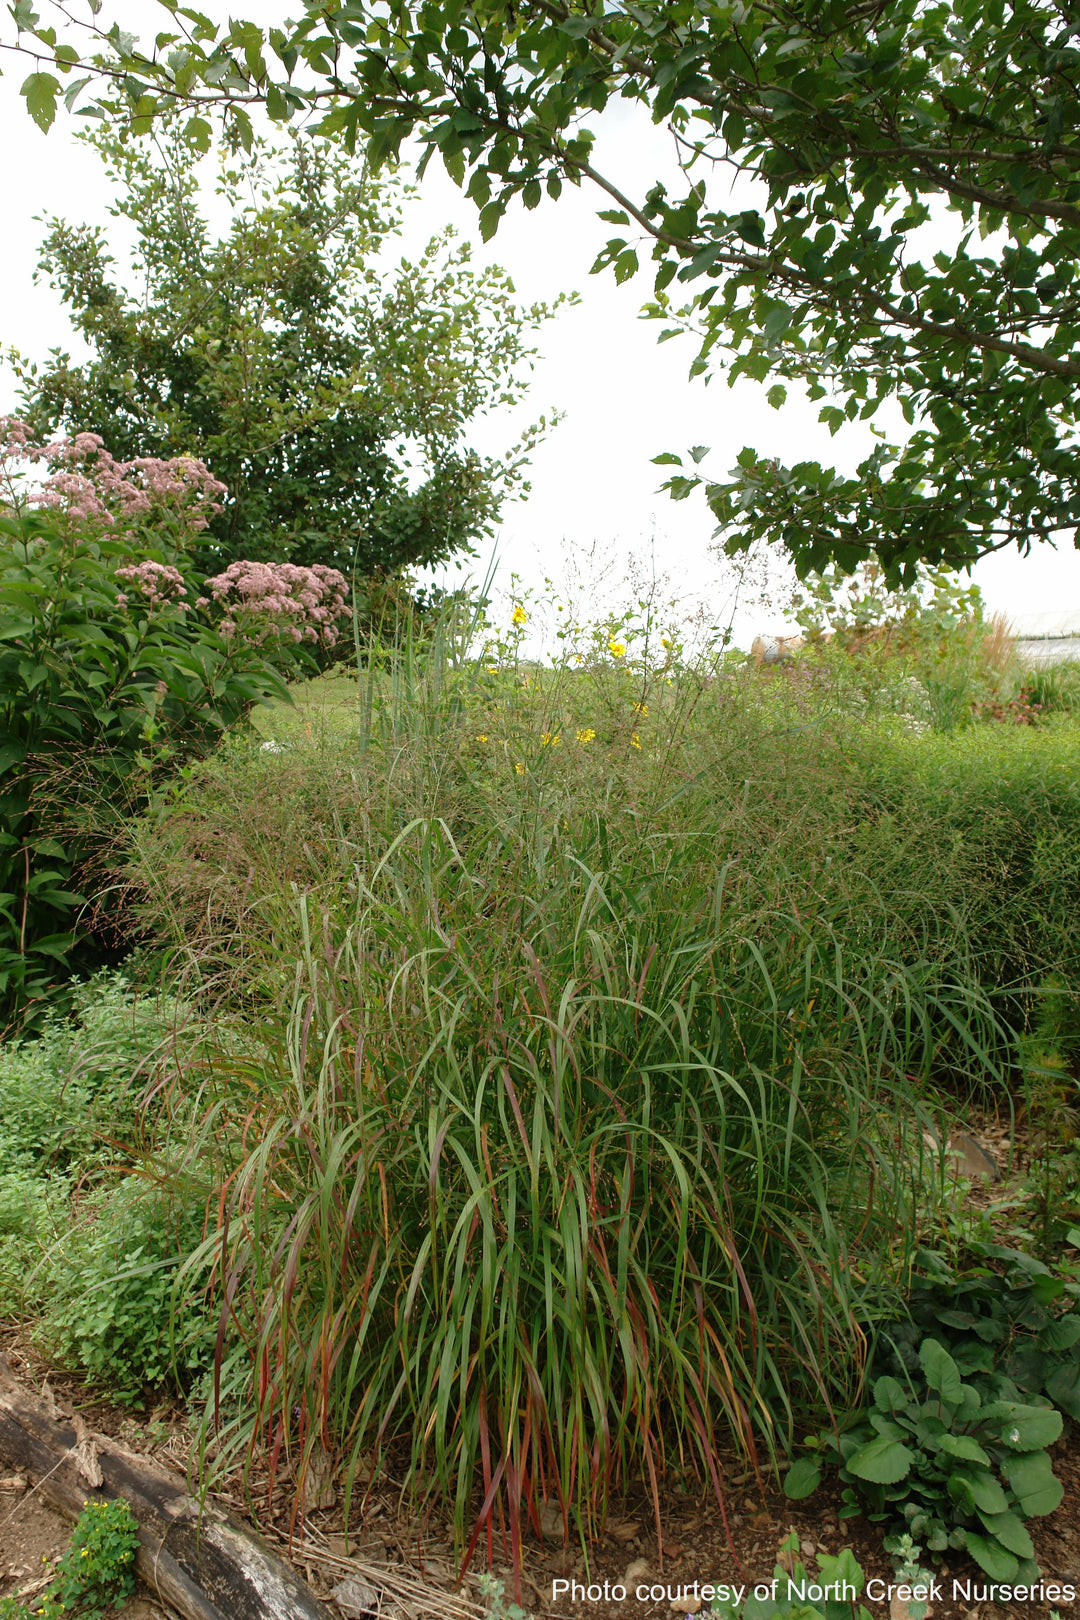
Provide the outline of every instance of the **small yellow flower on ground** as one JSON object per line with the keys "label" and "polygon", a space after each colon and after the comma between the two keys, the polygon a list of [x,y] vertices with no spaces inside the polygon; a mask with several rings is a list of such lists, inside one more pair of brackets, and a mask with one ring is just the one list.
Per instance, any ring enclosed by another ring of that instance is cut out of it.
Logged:
{"label": "small yellow flower on ground", "polygon": [[634,704],[635,712],[643,716],[648,716],[648,705],[643,702],[638,702]]}
{"label": "small yellow flower on ground", "polygon": [[489,735],[485,733],[478,734],[476,740],[481,743],[487,743],[489,740]]}
{"label": "small yellow flower on ground", "polygon": [[560,745],[562,735],[545,731],[541,733],[541,742],[543,746],[556,747]]}
{"label": "small yellow flower on ground", "polygon": [[527,621],[527,614],[523,606],[520,603],[515,605],[512,615],[512,623],[516,626],[523,626]]}
{"label": "small yellow flower on ground", "polygon": [[523,763],[517,762],[515,765],[515,772],[519,775],[526,775],[526,767]]}
{"label": "small yellow flower on ground", "polygon": [[639,734],[635,731],[631,736],[630,740],[632,746],[640,750],[642,746]]}
{"label": "small yellow flower on ground", "polygon": [[594,729],[590,728],[583,728],[576,731],[576,740],[580,743],[585,744],[590,742],[595,739],[596,733]]}
{"label": "small yellow flower on ground", "polygon": [[626,650],[625,644],[609,638],[608,649],[612,656],[617,659],[625,656]]}

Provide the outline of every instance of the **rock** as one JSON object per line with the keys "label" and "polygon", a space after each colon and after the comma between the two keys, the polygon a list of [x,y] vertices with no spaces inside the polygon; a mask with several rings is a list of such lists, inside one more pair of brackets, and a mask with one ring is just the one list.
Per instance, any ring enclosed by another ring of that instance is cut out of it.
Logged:
{"label": "rock", "polygon": [[350,1576],[338,1583],[332,1590],[330,1595],[332,1600],[345,1615],[351,1617],[372,1616],[377,1615],[379,1607],[379,1594],[370,1584],[358,1578]]}
{"label": "rock", "polygon": [[628,1565],[621,1579],[621,1584],[629,1590],[634,1584],[647,1578],[651,1572],[648,1560],[639,1558]]}
{"label": "rock", "polygon": [[548,1539],[564,1539],[565,1535],[564,1515],[558,1500],[542,1503],[538,1511],[538,1520],[543,1536]]}
{"label": "rock", "polygon": [[954,1132],[949,1135],[946,1146],[946,1155],[955,1162],[957,1174],[969,1180],[981,1179],[990,1182],[999,1180],[999,1168],[992,1156],[971,1136],[961,1132]]}

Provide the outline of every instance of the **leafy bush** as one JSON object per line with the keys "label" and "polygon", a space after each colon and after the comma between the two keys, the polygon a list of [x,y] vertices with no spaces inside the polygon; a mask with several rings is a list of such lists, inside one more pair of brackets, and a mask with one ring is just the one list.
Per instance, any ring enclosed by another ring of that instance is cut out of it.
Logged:
{"label": "leafy bush", "polygon": [[182,1181],[166,1189],[133,1176],[111,1187],[99,1189],[81,1203],[67,1231],[53,1241],[44,1261],[43,1305],[35,1333],[56,1359],[82,1371],[120,1403],[138,1399],[146,1387],[176,1380],[184,1388],[211,1362],[216,1324],[211,1322],[195,1283],[176,1291],[177,1272],[203,1238],[206,1188]]}
{"label": "leafy bush", "polygon": [[[867,563],[848,576],[833,567],[797,588],[791,607],[821,661],[858,693],[864,706],[872,712],[911,712],[910,706],[896,703],[902,695],[901,679],[917,682],[925,703],[925,721],[947,734],[978,716],[1001,718],[1009,711],[1016,672],[1011,640],[1001,619],[985,620],[980,590],[948,570],[920,565],[915,582],[905,589],[889,590],[879,564]],[[916,722],[924,718],[915,708]]]}
{"label": "leafy bush", "polygon": [[[0,468],[13,504],[0,512],[0,969],[0,1020],[41,999],[92,936],[109,937],[102,897],[87,905],[78,890],[123,817],[145,803],[152,787],[187,758],[209,750],[227,727],[260,701],[286,695],[276,665],[295,656],[292,636],[266,636],[284,612],[301,640],[293,580],[266,598],[253,635],[231,634],[232,618],[214,629],[214,590],[198,612],[184,571],[186,546],[207,522],[221,488],[194,460],[115,462],[93,434],[47,446],[34,445],[22,424],[4,418]],[[325,635],[342,609],[341,595],[305,610],[311,635]],[[23,462],[55,469],[36,493],[27,494],[16,481]],[[317,599],[331,582],[318,580]]]}
{"label": "leafy bush", "polygon": [[120,974],[101,973],[72,990],[72,1017],[48,1016],[39,1037],[0,1044],[0,1172],[24,1171],[39,1176],[76,1168],[82,1173],[114,1158],[121,1142],[133,1148],[144,1120],[142,1100],[156,1069],[186,1038],[186,1009],[170,998],[140,997]]}
{"label": "leafy bush", "polygon": [[[0,1045],[0,1313],[32,1321],[55,1353],[128,1397],[175,1372],[186,1381],[206,1362],[205,1317],[198,1303],[185,1299],[174,1313],[172,1287],[177,1266],[202,1237],[200,1190],[188,1177],[182,1188],[167,1189],[140,1176],[149,1149],[163,1147],[157,1126],[169,1116],[163,1100],[147,1106],[147,1096],[171,1072],[181,1054],[189,1061],[197,1038],[183,1008],[168,1000],[137,996],[119,975],[103,974],[73,992],[77,1018],[48,1017],[39,1038]],[[125,1182],[114,1181],[120,1164],[130,1170]]]}
{"label": "leafy bush", "polygon": [[[977,1263],[958,1275],[935,1253],[922,1254],[920,1277],[909,1299],[909,1317],[880,1330],[871,1403],[852,1426],[822,1434],[813,1444],[820,1457],[838,1463],[845,1488],[841,1517],[865,1511],[939,1555],[950,1547],[966,1550],[997,1582],[1038,1578],[1033,1547],[1022,1520],[1054,1511],[1063,1496],[1045,1449],[1062,1434],[1060,1409],[1080,1417],[1080,1315],[1071,1286],[1027,1253],[978,1242],[971,1247]],[[797,1461],[784,1478],[789,1497],[810,1495],[820,1481],[823,1461]]]}
{"label": "leafy bush", "polygon": [[[822,1436],[819,1445],[836,1453],[849,1511],[858,1512],[864,1501],[872,1519],[900,1518],[913,1540],[940,1554],[948,1547],[964,1549],[995,1581],[1038,1580],[1039,1572],[1024,1519],[1054,1511],[1064,1494],[1045,1448],[1060,1437],[1063,1419],[1053,1407],[1000,1398],[985,1401],[975,1382],[964,1382],[960,1366],[936,1338],[926,1337],[918,1348],[918,1373],[909,1368],[903,1381],[887,1375],[876,1379],[866,1421],[851,1429]],[[819,1482],[816,1468],[797,1465],[785,1477],[788,1496],[808,1494]]]}

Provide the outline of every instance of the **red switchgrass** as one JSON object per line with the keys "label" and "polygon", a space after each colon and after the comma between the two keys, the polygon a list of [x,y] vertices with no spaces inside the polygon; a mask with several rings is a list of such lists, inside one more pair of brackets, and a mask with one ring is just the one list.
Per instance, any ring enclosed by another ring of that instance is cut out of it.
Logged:
{"label": "red switchgrass", "polygon": [[[786,1449],[796,1408],[829,1412],[854,1398],[861,1373],[859,1320],[883,1275],[875,1254],[902,1270],[911,1176],[894,1164],[897,1129],[914,1116],[902,1077],[921,1026],[891,1017],[865,970],[846,983],[837,959],[790,925],[800,1001],[815,1000],[827,1071],[792,1050],[785,996],[753,940],[702,940],[680,919],[665,938],[637,940],[580,918],[573,949],[553,953],[538,930],[522,949],[518,969],[487,977],[463,935],[396,960],[380,949],[380,908],[374,904],[335,947],[307,951],[279,1060],[289,1079],[267,1105],[223,1199],[220,1226],[191,1264],[216,1263],[223,1326],[203,1440],[222,1469],[266,1460],[276,1489],[286,1456],[298,1490],[321,1452],[336,1466],[353,1517],[382,1458],[406,1456],[405,1483],[415,1498],[453,1513],[462,1562],[501,1550],[520,1571],[523,1539],[558,1508],[565,1539],[599,1535],[613,1493],[642,1483],[659,1526],[662,1481],[672,1467],[703,1482],[725,1508],[725,1470],[734,1446],[758,1471]],[[720,973],[738,993],[719,1000],[714,987]]]}

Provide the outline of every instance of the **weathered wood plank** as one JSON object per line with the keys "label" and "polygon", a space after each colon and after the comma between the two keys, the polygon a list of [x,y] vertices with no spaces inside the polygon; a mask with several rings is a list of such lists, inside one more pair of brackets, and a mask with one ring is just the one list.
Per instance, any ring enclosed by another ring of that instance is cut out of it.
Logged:
{"label": "weathered wood plank", "polygon": [[[89,1500],[120,1498],[127,1502],[140,1528],[136,1570],[144,1583],[187,1620],[328,1620],[328,1612],[299,1577],[246,1526],[220,1508],[207,1504],[201,1513],[182,1478],[155,1461],[130,1452],[105,1437],[93,1435],[88,1450],[84,1431],[52,1413],[18,1384],[4,1358],[0,1356],[0,1459],[27,1473],[42,1498],[68,1518],[75,1519]],[[100,1484],[87,1483],[100,1472]]]}

